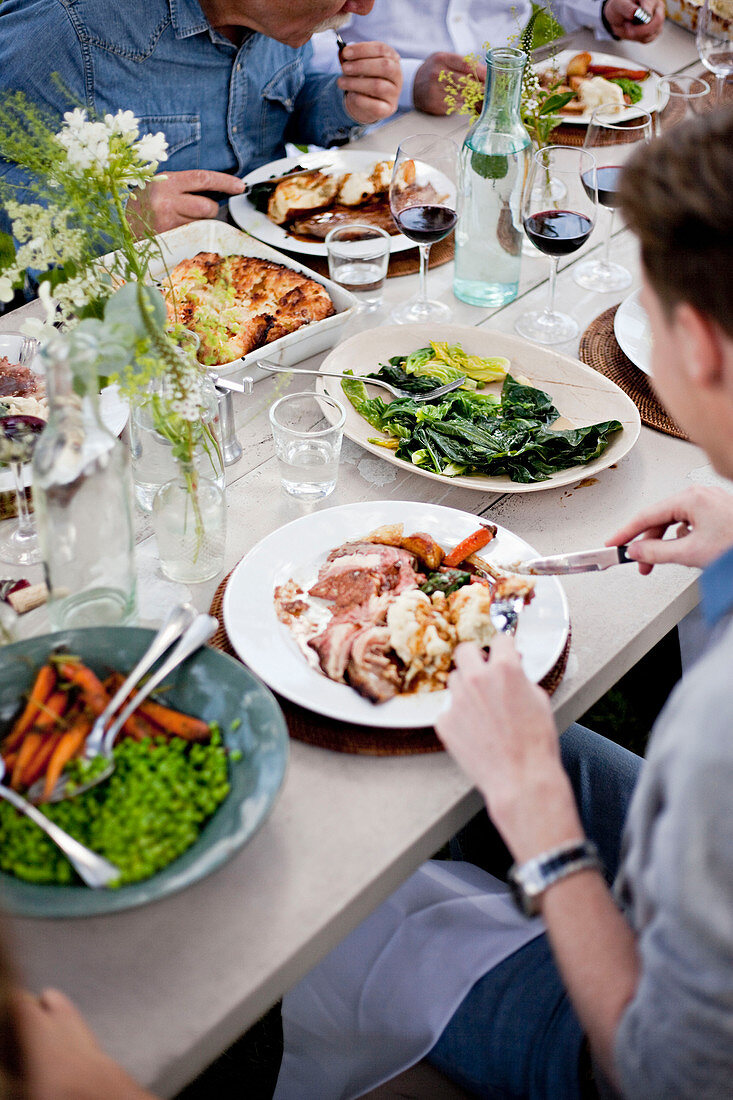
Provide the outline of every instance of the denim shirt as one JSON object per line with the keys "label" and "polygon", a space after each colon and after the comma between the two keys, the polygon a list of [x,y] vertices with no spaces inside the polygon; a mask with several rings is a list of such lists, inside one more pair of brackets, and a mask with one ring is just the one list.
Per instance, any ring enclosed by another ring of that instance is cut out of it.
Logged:
{"label": "denim shirt", "polygon": [[[327,145],[346,140],[358,126],[346,111],[334,77],[308,71],[311,45],[295,49],[253,32],[238,46],[210,26],[196,0],[6,0],[0,7],[0,89],[4,92],[23,91],[29,99],[59,114],[75,105],[85,105],[98,113],[128,108],[139,118],[141,133],[163,131],[169,144],[166,172],[202,167],[242,175],[257,166],[284,155],[286,141]],[[0,160],[0,177],[17,184],[23,177],[17,168]]]}

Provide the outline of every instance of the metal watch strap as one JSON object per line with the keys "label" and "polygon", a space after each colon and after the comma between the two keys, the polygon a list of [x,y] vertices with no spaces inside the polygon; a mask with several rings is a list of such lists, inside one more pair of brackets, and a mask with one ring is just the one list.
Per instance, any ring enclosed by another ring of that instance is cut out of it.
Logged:
{"label": "metal watch strap", "polygon": [[528,916],[534,916],[539,910],[539,901],[542,895],[550,886],[571,874],[588,869],[603,870],[596,846],[588,839],[567,842],[543,853],[519,865],[513,865],[508,874],[508,881],[515,901],[523,913]]}

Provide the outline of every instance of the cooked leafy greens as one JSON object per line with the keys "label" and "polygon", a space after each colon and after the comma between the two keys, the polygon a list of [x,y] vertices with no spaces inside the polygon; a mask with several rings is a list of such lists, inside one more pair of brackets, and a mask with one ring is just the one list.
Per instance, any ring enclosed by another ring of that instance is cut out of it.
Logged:
{"label": "cooked leafy greens", "polygon": [[[430,346],[418,349],[407,356],[399,356],[391,358],[390,363],[399,365],[407,374],[426,375],[440,380],[440,384],[448,383],[464,375],[473,382],[483,383],[504,379],[510,362],[504,357],[483,357],[467,353],[460,344],[451,345],[446,342],[431,341]],[[470,381],[465,388],[477,388]]]}
{"label": "cooked leafy greens", "polygon": [[631,105],[638,103],[642,98],[643,94],[643,90],[639,84],[627,77],[612,77],[609,81],[620,86],[624,94],[629,97]]}
{"label": "cooked leafy greens", "polygon": [[[466,474],[505,475],[518,484],[545,480],[558,471],[590,462],[604,451],[612,434],[622,429],[621,422],[613,420],[574,429],[552,430],[551,426],[560,415],[547,393],[516,380],[507,373],[500,397],[459,389],[436,400],[419,404],[409,396],[386,403],[381,397],[369,398],[363,379],[344,380],[343,390],[353,406],[371,425],[390,438],[369,440],[394,451],[397,457],[434,473],[452,477]],[[391,381],[398,378],[399,358],[371,376]],[[413,377],[411,382],[423,385],[426,379]],[[403,378],[395,383],[409,389]]]}
{"label": "cooked leafy greens", "polygon": [[471,574],[465,571],[454,569],[444,569],[439,571],[430,573],[423,584],[419,586],[421,591],[427,595],[431,595],[435,592],[443,592],[446,596],[471,582]]}

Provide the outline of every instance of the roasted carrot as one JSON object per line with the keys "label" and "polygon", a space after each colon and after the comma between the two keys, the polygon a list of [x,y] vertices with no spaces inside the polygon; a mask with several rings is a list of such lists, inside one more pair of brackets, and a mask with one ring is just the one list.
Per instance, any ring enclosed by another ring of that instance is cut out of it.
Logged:
{"label": "roasted carrot", "polygon": [[45,703],[41,704],[31,728],[26,734],[19,749],[17,758],[12,772],[11,785],[14,789],[18,789],[22,785],[25,769],[33,758],[47,732],[54,731],[67,706],[69,696],[64,692],[54,692]]}
{"label": "roasted carrot", "polygon": [[23,712],[14,725],[3,746],[4,751],[10,751],[18,749],[25,733],[30,727],[38,712],[39,705],[45,704],[56,684],[56,673],[51,663],[42,666],[37,675]]}
{"label": "roasted carrot", "polygon": [[607,79],[620,78],[626,78],[636,82],[641,82],[648,78],[650,74],[650,70],[635,70],[617,66],[598,64],[590,64],[588,67],[588,72],[593,75],[600,75]]}
{"label": "roasted carrot", "polygon": [[63,733],[50,733],[43,736],[37,750],[22,772],[21,785],[27,788],[31,787],[36,781],[42,777],[55,748]]}
{"label": "roasted carrot", "polygon": [[[140,707],[128,717],[122,728],[124,733],[136,740],[141,740],[145,737],[152,737],[159,736],[161,731],[155,724],[145,718]],[[111,697],[119,688],[124,680],[120,673],[113,673],[104,680],[104,685]]]}
{"label": "roasted carrot", "polygon": [[78,687],[86,704],[95,716],[101,714],[109,702],[108,696],[101,681],[92,670],[80,662],[67,661],[59,666],[59,674],[61,678]]}
{"label": "roasted carrot", "polygon": [[42,799],[44,801],[48,799],[53,791],[67,763],[81,751],[93,724],[91,720],[85,717],[80,717],[78,724],[62,735],[54,749],[46,770]]}
{"label": "roasted carrot", "polygon": [[442,563],[444,567],[455,568],[469,556],[485,546],[493,539],[496,533],[496,528],[492,525],[480,527],[447,553]]}
{"label": "roasted carrot", "polygon": [[157,725],[167,734],[180,737],[187,740],[209,740],[211,736],[211,730],[206,722],[155,702],[147,698],[138,709],[139,713]]}

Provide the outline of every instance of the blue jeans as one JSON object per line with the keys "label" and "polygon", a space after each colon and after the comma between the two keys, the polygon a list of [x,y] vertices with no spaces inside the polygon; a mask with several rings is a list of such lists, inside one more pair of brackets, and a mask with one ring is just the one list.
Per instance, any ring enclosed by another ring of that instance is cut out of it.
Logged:
{"label": "blue jeans", "polygon": [[[483,976],[471,989],[427,1058],[440,1070],[472,1094],[492,1100],[578,1100],[583,1094],[580,1063],[585,1038],[555,965],[546,935],[539,936]],[[585,830],[598,847],[610,883],[618,868],[620,842],[628,805],[642,765],[640,757],[577,724],[569,727],[561,737],[562,760],[572,782]],[[485,813],[479,815],[453,840],[452,856],[467,859],[496,874],[504,873],[511,859]]]}

